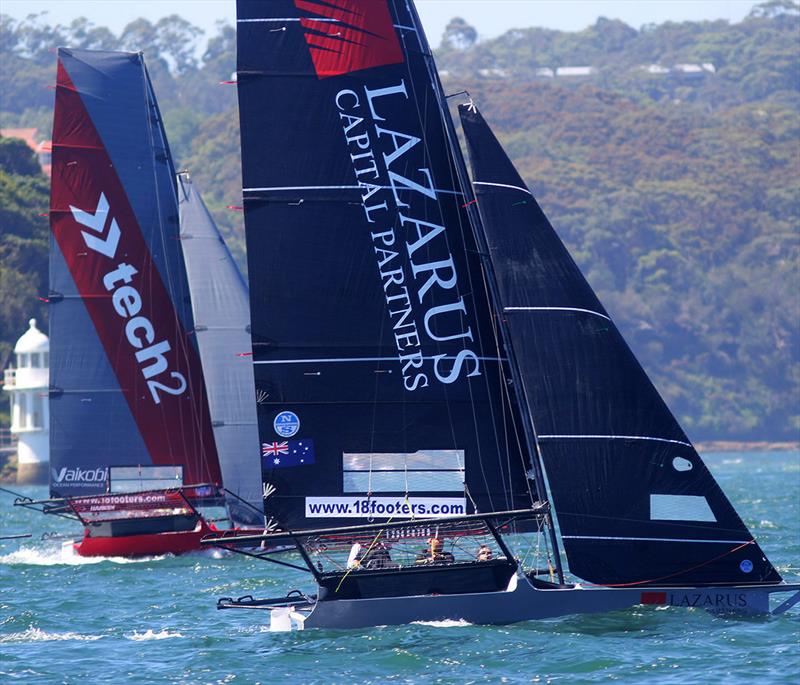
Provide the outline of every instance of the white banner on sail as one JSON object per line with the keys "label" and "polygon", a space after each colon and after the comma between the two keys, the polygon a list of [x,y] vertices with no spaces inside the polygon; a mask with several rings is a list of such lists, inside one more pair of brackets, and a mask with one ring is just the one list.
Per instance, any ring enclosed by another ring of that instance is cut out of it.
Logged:
{"label": "white banner on sail", "polygon": [[307,518],[363,518],[367,517],[388,518],[405,518],[458,516],[466,514],[466,498],[410,497],[406,498],[396,497],[375,497],[369,498],[363,497],[305,497],[305,514]]}

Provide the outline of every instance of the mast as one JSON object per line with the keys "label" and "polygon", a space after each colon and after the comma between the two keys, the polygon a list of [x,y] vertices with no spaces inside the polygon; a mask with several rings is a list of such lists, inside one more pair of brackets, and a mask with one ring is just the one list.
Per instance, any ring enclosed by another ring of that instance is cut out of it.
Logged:
{"label": "mast", "polygon": [[[545,502],[549,501],[539,445],[526,391],[519,368],[514,348],[506,330],[502,304],[486,237],[484,233],[480,214],[474,202],[474,196],[462,152],[432,53],[414,3],[410,2],[408,6],[414,17],[428,61],[429,71],[438,99],[458,177],[465,199],[465,203],[472,228],[482,256],[482,266],[486,273],[486,280],[490,293],[501,344],[507,359],[516,398],[520,406],[525,439],[528,446],[529,463],[535,474],[534,484],[539,501]],[[560,584],[564,581],[559,544],[553,523],[552,512],[545,519],[558,577]]]}

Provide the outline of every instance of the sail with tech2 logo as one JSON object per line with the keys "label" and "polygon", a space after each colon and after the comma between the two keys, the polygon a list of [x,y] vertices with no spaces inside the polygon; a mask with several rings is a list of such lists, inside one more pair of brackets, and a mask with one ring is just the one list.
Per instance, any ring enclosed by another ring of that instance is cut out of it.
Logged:
{"label": "sail with tech2 logo", "polygon": [[[238,3],[238,86],[254,364],[268,513],[284,526],[335,525],[337,520],[408,518],[418,515],[453,515],[530,506],[529,458],[522,436],[518,408],[508,393],[504,354],[497,342],[490,300],[448,137],[437,74],[406,2],[242,1]],[[302,462],[275,445],[305,441],[313,443],[313,459]]]}
{"label": "sail with tech2 logo", "polygon": [[161,118],[141,54],[63,49],[59,50],[53,137],[50,273],[51,389],[51,495],[70,496],[106,491],[110,466],[181,465],[184,483],[220,483],[220,471],[200,361],[194,338],[194,326],[180,241],[175,176]]}

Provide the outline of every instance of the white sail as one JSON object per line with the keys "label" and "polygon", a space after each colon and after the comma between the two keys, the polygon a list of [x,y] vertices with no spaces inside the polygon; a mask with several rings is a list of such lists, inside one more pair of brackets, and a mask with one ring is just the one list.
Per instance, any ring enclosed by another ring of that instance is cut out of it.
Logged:
{"label": "white sail", "polygon": [[230,513],[237,523],[261,523],[258,513],[263,511],[259,444],[258,440],[255,393],[251,360],[250,317],[247,287],[210,214],[189,176],[184,173],[178,175],[181,242],[191,296],[197,341],[203,368],[214,434],[225,488],[252,506],[246,506],[235,498],[229,498]]}

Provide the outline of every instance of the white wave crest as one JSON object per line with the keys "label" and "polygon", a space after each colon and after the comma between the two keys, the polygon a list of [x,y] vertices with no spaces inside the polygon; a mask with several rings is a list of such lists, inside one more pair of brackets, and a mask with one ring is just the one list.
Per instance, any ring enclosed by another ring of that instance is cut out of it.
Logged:
{"label": "white wave crest", "polygon": [[163,629],[158,632],[154,632],[152,629],[148,629],[143,633],[135,631],[131,634],[126,634],[125,637],[130,640],[137,641],[162,640],[172,638],[180,638],[184,637],[183,634],[177,631],[171,632],[167,629]]}
{"label": "white wave crest", "polygon": [[454,620],[452,619],[444,619],[446,620],[432,621],[414,621],[413,624],[418,625],[423,625],[431,627],[444,628],[472,626],[473,624],[463,619]]}
{"label": "white wave crest", "polygon": [[34,642],[75,640],[80,641],[93,641],[102,639],[102,635],[84,635],[74,632],[46,632],[37,627],[31,626],[25,631],[0,635],[0,643],[6,643],[19,642],[23,643]]}
{"label": "white wave crest", "polygon": [[0,556],[0,564],[15,565],[47,566],[60,565],[88,565],[106,562],[121,564],[138,563],[151,561],[165,558],[166,555],[161,556],[132,558],[114,557],[82,557],[74,553],[71,547],[65,546],[61,548],[44,548],[28,547],[16,550],[8,554]]}

